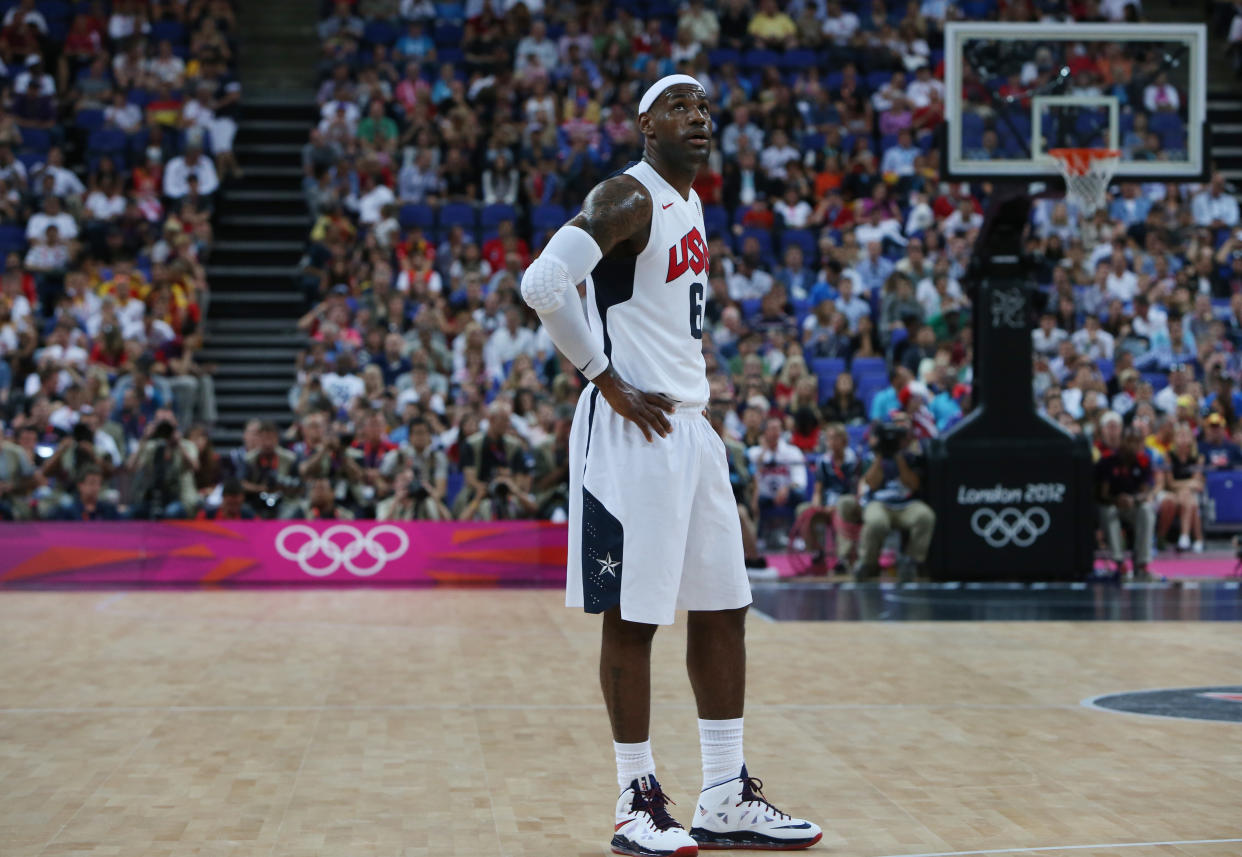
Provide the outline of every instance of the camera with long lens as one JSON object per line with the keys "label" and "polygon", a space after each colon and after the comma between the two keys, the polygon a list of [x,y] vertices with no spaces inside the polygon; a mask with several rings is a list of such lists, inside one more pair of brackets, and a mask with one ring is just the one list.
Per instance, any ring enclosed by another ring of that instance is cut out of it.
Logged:
{"label": "camera with long lens", "polygon": [[877,425],[875,429],[877,454],[885,458],[893,458],[906,445],[909,434],[908,427],[899,423],[885,422]]}

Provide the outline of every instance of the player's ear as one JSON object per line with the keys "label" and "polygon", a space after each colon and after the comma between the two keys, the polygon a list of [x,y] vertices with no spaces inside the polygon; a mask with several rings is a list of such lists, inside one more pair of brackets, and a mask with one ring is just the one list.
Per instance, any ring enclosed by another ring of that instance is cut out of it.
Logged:
{"label": "player's ear", "polygon": [[651,136],[651,127],[653,121],[650,112],[646,112],[638,116],[638,128],[644,136]]}

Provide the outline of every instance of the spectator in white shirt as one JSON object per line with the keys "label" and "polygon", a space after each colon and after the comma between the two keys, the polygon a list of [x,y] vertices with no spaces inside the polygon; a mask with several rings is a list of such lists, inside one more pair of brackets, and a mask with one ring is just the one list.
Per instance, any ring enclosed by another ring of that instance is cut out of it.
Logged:
{"label": "spectator in white shirt", "polygon": [[120,217],[125,211],[127,204],[126,198],[119,190],[115,179],[104,179],[99,186],[87,195],[84,205],[86,211],[92,220],[101,221],[109,221]]}
{"label": "spectator in white shirt", "polygon": [[919,66],[915,73],[915,80],[911,81],[907,88],[906,94],[913,108],[925,107],[931,103],[933,90],[938,96],[938,100],[943,100],[944,94],[944,85],[941,81],[934,79],[928,66]]}
{"label": "spectator in white shirt", "polygon": [[1166,72],[1160,72],[1153,83],[1144,88],[1144,105],[1147,111],[1153,113],[1158,111],[1171,112],[1177,111],[1180,105],[1180,97],[1176,88],[1169,84]]}
{"label": "spectator in white shirt", "polygon": [[1192,212],[1196,223],[1202,226],[1209,226],[1215,229],[1238,226],[1239,220],[1239,208],[1237,200],[1233,195],[1226,192],[1224,176],[1219,172],[1214,172],[1207,188],[1194,196],[1192,200]]}
{"label": "spectator in white shirt", "polygon": [[53,179],[51,192],[62,199],[81,196],[85,191],[85,187],[77,175],[63,166],[63,153],[60,148],[53,146],[48,153],[48,159],[46,163],[37,165],[34,170],[36,179],[41,181],[44,176],[50,175]]}
{"label": "spectator in white shirt", "polygon": [[27,269],[37,274],[61,274],[67,269],[70,259],[69,247],[62,240],[56,223],[48,223],[43,241],[32,241],[24,259],[24,263]]}
{"label": "spectator in white shirt", "polygon": [[1127,303],[1133,300],[1138,289],[1138,276],[1130,270],[1124,252],[1119,249],[1114,249],[1109,262],[1109,269],[1106,281],[1106,288],[1109,296]]}
{"label": "spectator in white shirt", "polygon": [[166,39],[160,41],[157,55],[146,62],[145,69],[159,81],[175,88],[179,88],[183,80],[185,71],[185,62],[173,52],[172,42]]}
{"label": "spectator in white shirt", "polygon": [[1071,340],[1079,353],[1095,360],[1106,359],[1113,360],[1114,352],[1114,337],[1106,331],[1101,329],[1099,318],[1093,314],[1087,314],[1084,320],[1084,327],[1073,334]]}
{"label": "spectator in white shirt", "polygon": [[119,89],[112,93],[112,101],[104,110],[104,122],[114,126],[127,134],[131,134],[137,131],[142,124],[143,118],[142,110],[135,105],[128,102],[124,91]]}
{"label": "spectator in white shirt", "polygon": [[753,151],[758,151],[763,147],[764,139],[764,133],[759,126],[750,121],[749,109],[744,106],[739,106],[733,112],[733,120],[724,130],[721,135],[721,152],[728,157],[737,157],[739,149],[739,139],[743,136],[747,138]]}
{"label": "spectator in white shirt", "polygon": [[511,305],[505,310],[504,323],[489,336],[485,346],[487,364],[503,366],[516,358],[519,354],[525,354],[533,358],[538,350],[534,332],[521,324],[521,311],[515,306]]}
{"label": "spectator in white shirt", "polygon": [[833,0],[827,5],[827,13],[823,21],[822,30],[823,34],[835,45],[845,45],[849,43],[859,29],[859,18],[853,12],[843,11],[840,2]]}
{"label": "spectator in white shirt", "polygon": [[965,233],[980,228],[983,221],[983,216],[974,210],[973,202],[969,199],[963,199],[959,201],[957,209],[942,221],[939,229],[946,237]]}
{"label": "spectator in white shirt", "polygon": [[62,210],[59,198],[53,195],[45,195],[43,202],[43,209],[31,217],[27,223],[26,236],[29,241],[44,241],[49,226],[56,225],[60,236],[64,239],[71,241],[78,236],[78,227],[73,217]]}
{"label": "spectator in white shirt", "polygon": [[189,179],[191,175],[196,176],[199,193],[205,197],[212,195],[219,187],[218,176],[213,163],[203,155],[200,143],[190,140],[186,142],[185,155],[172,158],[165,167],[163,179],[164,195],[175,200],[184,197],[190,190]]}
{"label": "spectator in white shirt", "polygon": [[[772,275],[758,267],[760,261],[756,258],[749,258],[749,254],[744,253],[741,258],[737,260],[737,268],[732,276],[728,277],[728,286],[729,296],[736,301],[762,298],[771,288],[774,281]],[[748,242],[754,238],[747,238]]]}
{"label": "spectator in white shirt", "polygon": [[787,174],[786,165],[791,161],[798,161],[801,156],[798,150],[790,144],[786,132],[782,129],[777,129],[772,133],[770,145],[764,148],[760,155],[760,163],[763,170],[769,179],[785,180]]}
{"label": "spectator in white shirt", "polygon": [[19,4],[7,12],[3,19],[3,27],[7,28],[17,23],[35,27],[43,37],[48,35],[48,27],[45,17],[36,8],[35,0],[22,0]]}
{"label": "spectator in white shirt", "polygon": [[[384,206],[391,204],[396,200],[395,194],[387,185],[367,177],[364,181],[364,192],[358,200],[358,211],[360,224],[373,225],[380,221]],[[367,187],[368,183],[373,186]]]}
{"label": "spectator in white shirt", "polygon": [[1039,325],[1032,333],[1032,346],[1035,353],[1051,359],[1057,354],[1061,343],[1070,337],[1064,330],[1056,326],[1055,314],[1051,312],[1045,312],[1041,315]]}
{"label": "spectator in white shirt", "polygon": [[805,200],[799,199],[797,188],[789,185],[785,190],[783,198],[776,201],[773,206],[773,210],[782,220],[786,228],[795,229],[802,229],[806,227],[813,212],[811,205]]}
{"label": "spectator in white shirt", "polygon": [[530,34],[524,37],[519,41],[515,54],[514,70],[519,71],[525,68],[532,56],[537,57],[542,67],[546,69],[552,69],[557,66],[559,58],[559,52],[556,44],[547,37],[546,23],[541,19],[536,18],[531,24]]}
{"label": "spectator in white shirt", "polygon": [[38,81],[39,96],[55,96],[56,92],[55,78],[51,75],[45,72],[41,56],[36,53],[28,56],[25,62],[26,70],[18,74],[14,82],[14,92],[19,93],[27,92],[32,81]]}

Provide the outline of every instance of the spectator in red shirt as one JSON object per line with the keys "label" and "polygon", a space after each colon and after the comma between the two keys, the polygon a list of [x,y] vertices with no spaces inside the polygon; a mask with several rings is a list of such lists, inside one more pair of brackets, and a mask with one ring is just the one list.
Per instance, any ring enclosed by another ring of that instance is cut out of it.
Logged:
{"label": "spectator in red shirt", "polygon": [[505,267],[506,254],[510,252],[516,252],[520,255],[522,268],[525,269],[531,263],[531,256],[529,246],[525,240],[515,235],[513,222],[509,220],[502,220],[497,225],[497,236],[483,243],[483,256],[489,263],[494,271],[498,271]]}

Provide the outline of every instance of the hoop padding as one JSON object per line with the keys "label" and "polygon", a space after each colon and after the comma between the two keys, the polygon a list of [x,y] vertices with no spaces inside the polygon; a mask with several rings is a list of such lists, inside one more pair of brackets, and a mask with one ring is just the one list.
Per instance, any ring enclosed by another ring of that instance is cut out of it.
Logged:
{"label": "hoop padding", "polygon": [[1047,154],[1056,160],[1066,185],[1067,196],[1086,213],[1093,213],[1105,203],[1108,187],[1120,161],[1121,151],[1112,149],[1072,148],[1049,149]]}

